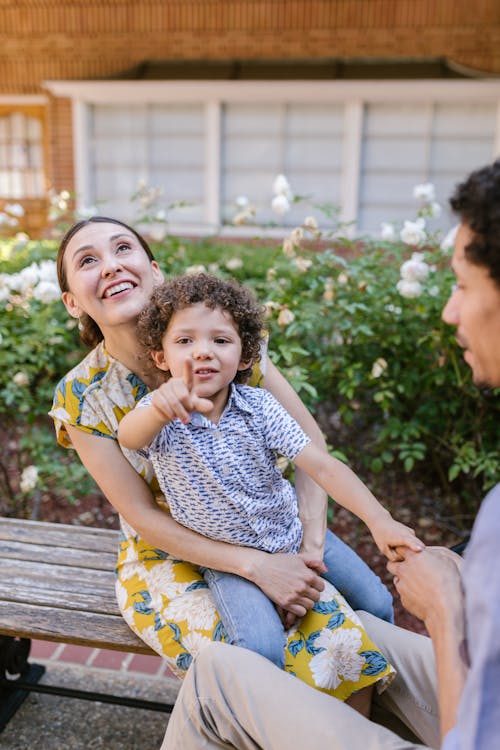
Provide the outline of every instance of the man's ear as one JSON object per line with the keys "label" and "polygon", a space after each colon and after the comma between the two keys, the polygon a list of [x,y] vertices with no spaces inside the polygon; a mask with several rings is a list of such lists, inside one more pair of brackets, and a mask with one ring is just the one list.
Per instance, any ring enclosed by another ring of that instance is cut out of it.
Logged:
{"label": "man's ear", "polygon": [[163,350],[155,350],[151,352],[151,356],[157,368],[163,371],[168,372],[169,370],[169,366],[164,353]]}
{"label": "man's ear", "polygon": [[62,301],[70,315],[75,318],[79,318],[82,313],[80,306],[78,305],[74,296],[70,291],[64,291],[61,296]]}

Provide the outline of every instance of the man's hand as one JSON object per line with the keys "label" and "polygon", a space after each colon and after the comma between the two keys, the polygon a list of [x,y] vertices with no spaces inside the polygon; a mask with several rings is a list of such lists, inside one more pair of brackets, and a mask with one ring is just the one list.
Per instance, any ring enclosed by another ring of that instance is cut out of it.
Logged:
{"label": "man's hand", "polygon": [[441,607],[456,608],[459,612],[463,607],[463,598],[460,573],[461,558],[449,549],[442,547],[428,547],[417,554],[406,549],[399,549],[398,553],[405,556],[403,560],[396,562],[389,562],[387,567],[394,577],[394,583],[399,594],[404,607],[410,612],[427,624],[432,617],[438,617]]}

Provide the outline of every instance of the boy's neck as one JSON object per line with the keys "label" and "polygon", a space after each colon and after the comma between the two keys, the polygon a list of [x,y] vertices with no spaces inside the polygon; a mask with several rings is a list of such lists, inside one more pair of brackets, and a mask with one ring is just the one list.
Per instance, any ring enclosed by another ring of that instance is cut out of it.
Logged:
{"label": "boy's neck", "polygon": [[213,402],[213,409],[209,412],[204,413],[203,416],[205,417],[215,424],[218,424],[221,417],[228,403],[231,390],[231,383],[226,387],[207,399]]}

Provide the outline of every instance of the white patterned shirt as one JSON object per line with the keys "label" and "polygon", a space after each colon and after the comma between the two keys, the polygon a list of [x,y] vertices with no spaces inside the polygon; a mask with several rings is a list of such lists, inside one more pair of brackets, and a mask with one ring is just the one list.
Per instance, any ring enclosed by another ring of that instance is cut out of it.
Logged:
{"label": "white patterned shirt", "polygon": [[[281,474],[276,465],[277,453],[292,461],[311,440],[295,421],[267,390],[232,384],[227,405],[217,425],[198,413],[192,413],[190,423],[185,425],[178,418],[164,426],[145,451],[155,470],[159,484],[167,499],[173,518],[185,526],[207,537],[234,544],[254,547],[269,552],[298,552],[302,537],[302,530],[294,488]],[[153,394],[147,394],[136,408],[150,404]]]}

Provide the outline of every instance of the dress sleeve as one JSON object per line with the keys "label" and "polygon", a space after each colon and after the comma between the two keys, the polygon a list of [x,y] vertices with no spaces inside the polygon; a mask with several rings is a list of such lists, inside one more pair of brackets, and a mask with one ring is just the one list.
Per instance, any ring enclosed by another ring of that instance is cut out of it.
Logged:
{"label": "dress sleeve", "polygon": [[266,363],[268,352],[268,342],[269,338],[267,333],[261,338],[260,355],[260,360],[254,366],[249,380],[247,385],[258,387],[262,387],[265,375]]}
{"label": "dress sleeve", "polygon": [[57,443],[66,448],[71,448],[72,444],[65,425],[73,426],[88,433],[108,438],[115,438],[112,428],[96,415],[94,419],[90,418],[92,407],[85,395],[89,384],[80,378],[67,376],[60,381],[55,391],[52,407],[49,414],[54,421]]}

